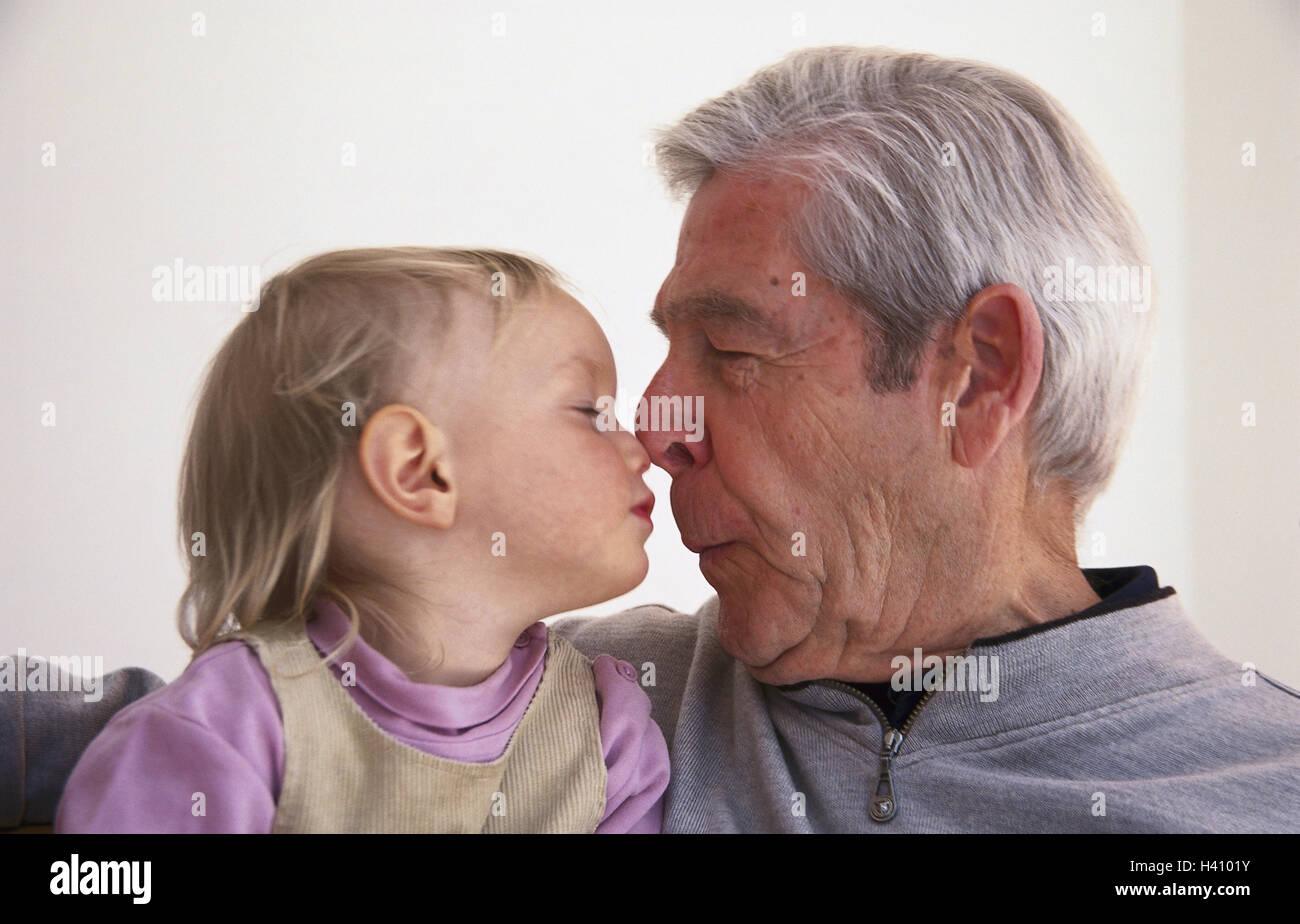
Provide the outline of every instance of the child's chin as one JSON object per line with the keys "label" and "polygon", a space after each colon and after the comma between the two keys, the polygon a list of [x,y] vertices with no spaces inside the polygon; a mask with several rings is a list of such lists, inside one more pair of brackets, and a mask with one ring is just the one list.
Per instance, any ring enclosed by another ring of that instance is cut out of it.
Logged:
{"label": "child's chin", "polygon": [[636,559],[636,565],[632,576],[630,585],[619,593],[626,593],[634,589],[643,582],[648,573],[649,567],[648,555],[643,550],[639,550]]}
{"label": "child's chin", "polygon": [[602,585],[602,597],[598,602],[604,602],[630,592],[640,585],[648,574],[649,566],[648,557],[643,550],[638,550],[636,554],[621,562],[621,566],[616,574],[611,576],[610,580]]}

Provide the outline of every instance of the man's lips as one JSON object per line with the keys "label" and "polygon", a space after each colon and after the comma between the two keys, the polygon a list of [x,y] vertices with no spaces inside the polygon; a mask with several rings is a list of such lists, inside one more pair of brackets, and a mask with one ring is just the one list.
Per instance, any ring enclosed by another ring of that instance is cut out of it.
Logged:
{"label": "man's lips", "polygon": [[697,554],[702,554],[706,552],[734,544],[733,541],[728,541],[716,543],[709,543],[683,539],[683,544],[691,551]]}

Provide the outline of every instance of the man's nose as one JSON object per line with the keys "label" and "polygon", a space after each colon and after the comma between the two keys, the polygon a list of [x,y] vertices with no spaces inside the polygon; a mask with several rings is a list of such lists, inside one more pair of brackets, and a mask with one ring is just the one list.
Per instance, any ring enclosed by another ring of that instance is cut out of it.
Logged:
{"label": "man's nose", "polygon": [[651,380],[644,393],[637,411],[636,436],[649,455],[651,461],[674,477],[692,468],[705,465],[711,457],[711,445],[704,417],[702,396],[676,389],[677,381],[666,362]]}

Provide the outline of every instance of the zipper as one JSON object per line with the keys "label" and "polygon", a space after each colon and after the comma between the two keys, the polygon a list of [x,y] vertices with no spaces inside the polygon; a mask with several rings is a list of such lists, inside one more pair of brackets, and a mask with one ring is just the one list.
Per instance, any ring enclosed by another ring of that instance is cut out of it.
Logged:
{"label": "zipper", "polygon": [[868,705],[877,716],[881,724],[883,737],[878,781],[869,809],[869,815],[874,822],[887,823],[897,814],[898,802],[894,786],[892,762],[904,742],[907,731],[936,690],[927,691],[913,708],[900,729],[893,728],[882,710],[869,696],[842,682],[830,679],[814,681],[844,690]]}

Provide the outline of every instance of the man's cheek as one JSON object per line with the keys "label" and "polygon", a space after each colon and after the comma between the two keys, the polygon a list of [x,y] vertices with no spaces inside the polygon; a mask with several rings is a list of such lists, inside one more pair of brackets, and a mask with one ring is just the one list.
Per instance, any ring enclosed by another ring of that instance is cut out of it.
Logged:
{"label": "man's cheek", "polygon": [[750,356],[728,360],[722,364],[722,376],[724,382],[739,395],[747,395],[757,387],[759,380],[760,365],[758,359]]}

